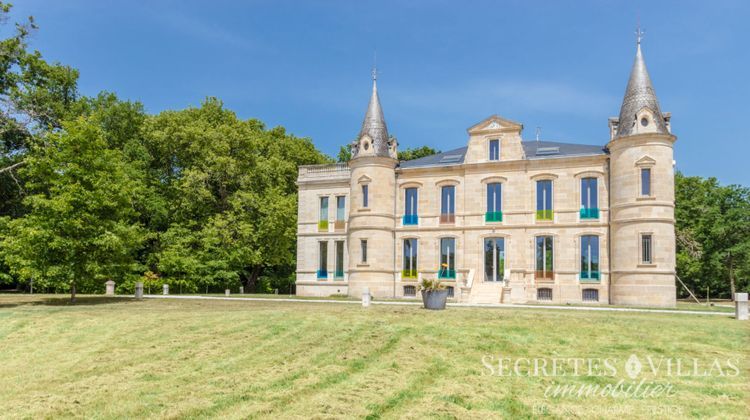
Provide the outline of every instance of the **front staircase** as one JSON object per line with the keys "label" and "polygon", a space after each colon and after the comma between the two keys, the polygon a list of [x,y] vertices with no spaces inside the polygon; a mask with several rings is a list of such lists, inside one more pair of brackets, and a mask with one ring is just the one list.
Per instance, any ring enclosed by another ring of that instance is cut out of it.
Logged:
{"label": "front staircase", "polygon": [[478,304],[496,304],[503,303],[505,284],[504,282],[489,282],[479,281],[474,283],[469,294],[469,303]]}

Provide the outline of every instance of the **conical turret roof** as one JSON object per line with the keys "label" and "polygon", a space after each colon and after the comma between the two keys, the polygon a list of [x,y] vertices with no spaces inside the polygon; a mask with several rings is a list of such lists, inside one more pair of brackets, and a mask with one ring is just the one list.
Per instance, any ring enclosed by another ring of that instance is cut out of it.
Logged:
{"label": "conical turret roof", "polygon": [[657,133],[668,134],[668,130],[647,70],[641,47],[640,37],[639,36],[635,59],[625,93],[620,112],[617,133],[615,137],[622,137],[634,134],[634,127],[636,123],[637,113],[645,107],[649,109],[654,116],[654,121]]}
{"label": "conical turret roof", "polygon": [[367,135],[371,138],[375,155],[384,156],[389,156],[389,135],[381,106],[377,90],[377,82],[376,77],[373,77],[373,81],[372,94],[358,138],[362,138],[362,136]]}

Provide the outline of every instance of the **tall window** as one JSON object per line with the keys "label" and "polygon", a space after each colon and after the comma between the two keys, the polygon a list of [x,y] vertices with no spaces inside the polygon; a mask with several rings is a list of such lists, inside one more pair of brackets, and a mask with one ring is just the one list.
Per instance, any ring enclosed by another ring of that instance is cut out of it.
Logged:
{"label": "tall window", "polygon": [[485,281],[502,281],[504,278],[504,262],[505,258],[504,249],[504,238],[487,238],[484,242],[484,251]]}
{"label": "tall window", "polygon": [[328,275],[327,271],[328,249],[328,241],[319,241],[319,267],[317,273],[317,277],[320,279],[325,279]]}
{"label": "tall window", "polygon": [[405,214],[403,220],[403,225],[414,225],[418,224],[418,188],[405,188]]}
{"label": "tall window", "polygon": [[440,223],[455,223],[455,186],[443,186],[441,189],[441,210]]}
{"label": "tall window", "polygon": [[324,231],[328,231],[328,197],[320,197],[319,225],[318,223],[319,230]]}
{"label": "tall window", "polygon": [[536,182],[537,186],[537,205],[536,220],[553,220],[552,186],[552,180],[540,180]]}
{"label": "tall window", "polygon": [[641,196],[651,196],[651,168],[641,168]]}
{"label": "tall window", "polygon": [[456,277],[455,266],[455,238],[442,238],[440,241],[440,265],[438,274],[438,278],[444,278],[453,279]]}
{"label": "tall window", "polygon": [[595,235],[585,235],[581,237],[581,263],[580,280],[600,280],[599,261],[599,237]]}
{"label": "tall window", "polygon": [[536,262],[535,271],[536,269],[535,277],[538,279],[553,279],[553,237],[549,236],[538,236],[536,239]]}
{"label": "tall window", "polygon": [[361,263],[367,263],[367,240],[363,239],[359,242],[361,242]]}
{"label": "tall window", "polygon": [[581,200],[580,219],[599,219],[598,198],[598,191],[597,187],[598,185],[597,178],[583,178],[581,181]]}
{"label": "tall window", "polygon": [[335,258],[335,270],[334,279],[342,279],[344,276],[344,241],[336,241],[335,244],[336,249]]}
{"label": "tall window", "polygon": [[336,213],[335,230],[343,230],[345,227],[345,216],[346,196],[336,196]]}
{"label": "tall window", "polygon": [[408,239],[404,239],[403,244],[403,265],[402,278],[417,278],[417,248],[418,246],[417,239],[412,238]]}
{"label": "tall window", "polygon": [[499,160],[500,152],[500,146],[499,139],[493,139],[489,141],[489,160],[494,161],[495,161]]}
{"label": "tall window", "polygon": [[452,185],[445,185],[440,190],[440,223],[456,223],[456,187]]}
{"label": "tall window", "polygon": [[643,234],[641,237],[641,253],[642,251],[641,262],[644,264],[653,264],[652,251],[652,234]]}
{"label": "tall window", "polygon": [[485,222],[498,222],[502,221],[502,183],[487,183],[487,208],[485,216]]}
{"label": "tall window", "polygon": [[362,206],[366,209],[369,205],[368,189],[368,185],[364,184],[363,186],[362,184]]}

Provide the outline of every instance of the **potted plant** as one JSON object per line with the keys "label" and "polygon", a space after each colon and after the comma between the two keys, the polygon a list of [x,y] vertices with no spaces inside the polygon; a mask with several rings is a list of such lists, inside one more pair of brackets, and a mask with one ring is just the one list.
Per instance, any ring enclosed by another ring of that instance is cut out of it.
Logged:
{"label": "potted plant", "polygon": [[426,309],[437,310],[441,310],[445,309],[448,295],[448,291],[445,287],[439,280],[423,279],[419,286],[422,296],[424,307]]}

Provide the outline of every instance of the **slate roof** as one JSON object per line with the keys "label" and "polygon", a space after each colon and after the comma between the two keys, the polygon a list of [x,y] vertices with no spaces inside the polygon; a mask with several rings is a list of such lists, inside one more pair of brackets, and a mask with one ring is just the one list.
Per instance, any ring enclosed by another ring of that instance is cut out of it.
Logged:
{"label": "slate roof", "polygon": [[[527,159],[531,160],[592,155],[601,155],[609,153],[606,148],[599,146],[546,141],[523,141],[522,146]],[[463,164],[468,147],[465,146],[460,148],[413,160],[400,162],[400,168],[411,168],[435,166],[450,166]]]}

